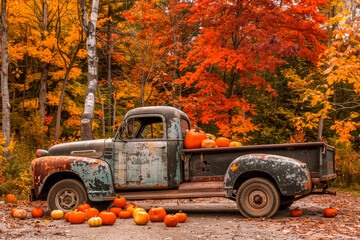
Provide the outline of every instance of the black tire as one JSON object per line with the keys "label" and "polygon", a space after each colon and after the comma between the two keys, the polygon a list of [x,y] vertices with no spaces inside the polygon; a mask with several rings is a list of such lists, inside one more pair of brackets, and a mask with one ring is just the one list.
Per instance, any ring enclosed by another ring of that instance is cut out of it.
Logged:
{"label": "black tire", "polygon": [[64,212],[68,212],[73,210],[79,205],[83,203],[87,202],[87,195],[83,184],[76,180],[72,179],[66,179],[56,183],[50,190],[47,199],[48,206],[51,211],[56,209],[61,210]]}
{"label": "black tire", "polygon": [[280,205],[280,196],[278,191],[274,184],[268,180],[263,178],[252,178],[247,180],[239,187],[236,198],[236,201],[238,208],[242,215],[248,218],[255,218],[262,217],[269,218],[273,216],[278,210]]}
{"label": "black tire", "polygon": [[285,210],[289,208],[294,202],[295,196],[281,196],[281,202],[285,202],[285,201],[289,203],[284,204],[280,204],[279,210]]}

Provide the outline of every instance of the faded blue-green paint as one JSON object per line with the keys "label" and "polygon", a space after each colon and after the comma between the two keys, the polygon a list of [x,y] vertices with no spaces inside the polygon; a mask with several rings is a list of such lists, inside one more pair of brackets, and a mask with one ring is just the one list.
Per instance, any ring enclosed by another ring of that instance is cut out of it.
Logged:
{"label": "faded blue-green paint", "polygon": [[310,175],[305,163],[296,160],[291,158],[273,155],[259,154],[251,154],[249,155],[245,155],[237,158],[230,164],[225,176],[224,187],[227,197],[231,197],[232,191],[238,189],[233,189],[233,187],[238,178],[243,174],[254,171],[263,172],[271,176],[275,180],[280,191],[284,195],[301,195],[310,192],[311,182]]}

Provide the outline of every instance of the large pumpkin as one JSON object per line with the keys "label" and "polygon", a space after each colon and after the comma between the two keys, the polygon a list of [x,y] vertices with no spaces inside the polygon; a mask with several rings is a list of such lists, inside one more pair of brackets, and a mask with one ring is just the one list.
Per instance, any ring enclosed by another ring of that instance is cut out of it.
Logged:
{"label": "large pumpkin", "polygon": [[203,140],[207,139],[207,138],[206,134],[202,131],[201,132],[197,126],[195,126],[195,128],[190,130],[186,135],[185,137],[184,144],[185,148],[190,149],[196,148],[200,148]]}
{"label": "large pumpkin", "polygon": [[69,218],[69,222],[72,224],[80,224],[85,222],[86,220],[86,216],[84,212],[78,211],[74,211],[70,214]]}
{"label": "large pumpkin", "polygon": [[230,143],[230,140],[226,138],[222,137],[218,138],[216,140],[216,145],[219,147],[228,147]]}
{"label": "large pumpkin", "polygon": [[116,222],[116,218],[117,218],[115,214],[111,212],[104,212],[104,211],[100,213],[99,216],[102,220],[102,224],[105,225],[112,225]]}
{"label": "large pumpkin", "polygon": [[37,218],[42,217],[44,215],[44,211],[40,208],[34,208],[31,212],[32,217]]}
{"label": "large pumpkin", "polygon": [[124,208],[126,205],[126,199],[123,197],[119,197],[121,198],[116,198],[114,199],[114,203],[115,207]]}
{"label": "large pumpkin", "polygon": [[134,222],[139,225],[145,225],[149,222],[150,218],[148,213],[147,212],[139,211],[137,212],[135,212],[137,213],[133,215]]}
{"label": "large pumpkin", "polygon": [[15,195],[11,194],[7,194],[5,198],[6,203],[16,203],[16,199],[17,200]]}
{"label": "large pumpkin", "polygon": [[13,215],[16,219],[17,218],[23,219],[27,217],[27,211],[23,210],[16,210],[17,211],[14,211]]}
{"label": "large pumpkin", "polygon": [[166,210],[164,208],[160,207],[154,207],[156,208],[151,208],[148,213],[150,217],[150,220],[153,222],[160,222],[164,221],[164,219],[166,215]]}

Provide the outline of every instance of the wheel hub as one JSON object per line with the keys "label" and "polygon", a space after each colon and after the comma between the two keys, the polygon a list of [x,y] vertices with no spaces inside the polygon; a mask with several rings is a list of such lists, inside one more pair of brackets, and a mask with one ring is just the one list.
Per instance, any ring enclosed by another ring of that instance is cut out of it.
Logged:
{"label": "wheel hub", "polygon": [[266,206],[268,202],[268,200],[267,196],[264,192],[256,190],[256,191],[251,192],[249,196],[249,203],[253,208],[258,209],[264,208]]}
{"label": "wheel hub", "polygon": [[64,190],[58,193],[56,196],[55,202],[58,208],[64,210],[72,210],[78,203],[78,198],[77,193],[70,189],[66,189],[68,190]]}

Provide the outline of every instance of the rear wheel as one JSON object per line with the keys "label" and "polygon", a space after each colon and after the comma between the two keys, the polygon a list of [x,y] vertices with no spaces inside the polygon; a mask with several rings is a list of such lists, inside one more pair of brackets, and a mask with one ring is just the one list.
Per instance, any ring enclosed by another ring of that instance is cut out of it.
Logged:
{"label": "rear wheel", "polygon": [[56,209],[61,210],[64,212],[68,212],[73,210],[79,205],[87,201],[87,197],[85,189],[83,185],[79,181],[72,179],[66,179],[61,181],[60,181],[53,186],[50,190],[47,199],[48,206],[51,211]]}
{"label": "rear wheel", "polygon": [[269,218],[273,216],[278,210],[280,205],[280,196],[278,191],[274,184],[268,180],[263,178],[252,178],[247,180],[239,187],[236,198],[236,202],[239,210],[243,216],[250,218],[264,217]]}

